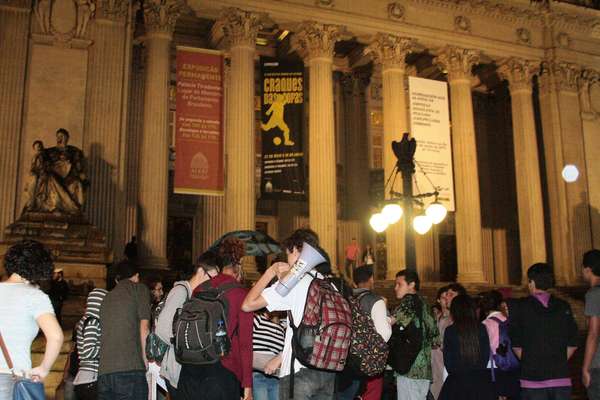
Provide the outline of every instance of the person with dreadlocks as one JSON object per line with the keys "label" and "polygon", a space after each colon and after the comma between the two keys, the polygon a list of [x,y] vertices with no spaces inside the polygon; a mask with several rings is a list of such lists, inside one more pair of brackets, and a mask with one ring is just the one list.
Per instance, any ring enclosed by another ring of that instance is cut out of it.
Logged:
{"label": "person with dreadlocks", "polygon": [[462,294],[454,298],[450,307],[450,315],[453,322],[445,331],[443,349],[444,363],[448,374],[441,391],[439,400],[496,400],[498,396],[493,385],[490,371],[487,367],[490,356],[490,344],[486,328],[478,319],[474,302],[468,295]]}

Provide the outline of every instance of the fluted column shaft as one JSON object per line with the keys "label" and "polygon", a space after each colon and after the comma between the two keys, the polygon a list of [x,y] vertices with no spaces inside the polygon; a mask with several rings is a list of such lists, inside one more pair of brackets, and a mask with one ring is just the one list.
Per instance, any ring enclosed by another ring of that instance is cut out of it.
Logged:
{"label": "fluted column shaft", "polygon": [[223,197],[217,196],[204,196],[202,199],[203,205],[202,203],[201,251],[205,251],[207,249],[218,239],[225,233],[224,229],[225,221],[225,202]]}
{"label": "fluted column shaft", "polygon": [[510,89],[516,178],[521,259],[524,281],[528,267],[537,262],[545,262],[547,258],[544,225],[543,204],[537,142],[535,124],[532,94],[532,77],[537,71],[538,63],[513,58],[505,61],[498,70],[501,76],[508,80]]}
{"label": "fluted column shaft", "polygon": [[456,238],[458,269],[458,281],[463,282],[485,282],[485,276],[483,268],[481,211],[477,153],[471,87],[471,68],[479,59],[479,55],[474,51],[449,46],[441,51],[435,61],[448,72],[448,80],[450,87],[453,157],[455,183],[456,211]]}
{"label": "fluted column shaft", "polygon": [[[583,253],[590,249],[592,240],[590,222],[586,159],[581,112],[578,91],[578,85],[581,74],[581,68],[574,64],[564,62],[550,61],[542,63],[540,78],[540,105],[544,142],[552,239],[554,271],[558,283],[562,285],[576,283],[581,280],[580,267]],[[575,182],[567,183],[561,177],[562,168],[567,164],[575,164],[579,171],[579,177]]]}
{"label": "fluted column shaft", "polygon": [[125,37],[125,18],[113,19],[96,19],[91,28],[91,33],[94,43],[89,49],[88,76],[84,146],[89,162],[90,187],[88,197],[87,212],[92,222],[106,235],[109,246],[114,249],[114,241],[123,239],[115,236],[115,217],[117,213],[118,167],[121,154],[121,136],[123,112],[122,104],[124,87]]}
{"label": "fluted column shaft", "polygon": [[140,253],[143,265],[149,267],[164,267],[168,264],[166,256],[167,211],[168,203],[168,173],[169,151],[168,120],[168,84],[170,77],[170,71],[169,64],[171,35],[161,32],[147,34],[145,43],[147,52],[145,83],[143,134],[141,139],[139,189],[139,204]]}
{"label": "fluted column shaft", "polygon": [[337,230],[337,190],[336,167],[336,149],[334,123],[334,107],[332,74],[333,56],[333,48],[339,37],[340,27],[310,22],[303,24],[295,36],[295,46],[304,57],[305,63],[309,68],[309,206],[309,225],[319,235],[321,247],[329,254],[333,269],[337,266],[336,254]]}
{"label": "fluted column shaft", "polygon": [[4,7],[0,4],[0,48],[0,87],[2,91],[0,98],[0,219],[0,242],[4,236],[4,227],[13,222],[20,210],[16,210],[17,179],[18,175],[17,170],[21,137],[21,127],[26,67],[27,61],[30,8]]}
{"label": "fluted column shaft", "polygon": [[227,175],[225,193],[225,227],[227,231],[255,229],[255,148],[254,83],[254,45],[240,43],[233,45],[230,49],[231,64],[230,75],[230,87],[227,111],[227,134],[226,143],[227,165],[226,169]]}
{"label": "fluted column shaft", "polygon": [[[392,141],[401,141],[403,133],[409,131],[405,85],[406,55],[411,51],[414,44],[410,38],[402,38],[386,34],[377,34],[367,50],[382,67],[383,126],[383,152],[384,180],[388,179],[394,171],[397,160],[392,149]],[[386,231],[387,279],[394,279],[397,272],[408,267],[416,268],[416,265],[407,266],[404,221],[402,220],[397,223],[389,226]],[[395,190],[400,191],[402,181],[401,174],[397,174]],[[389,190],[386,190],[385,197],[389,198]]]}

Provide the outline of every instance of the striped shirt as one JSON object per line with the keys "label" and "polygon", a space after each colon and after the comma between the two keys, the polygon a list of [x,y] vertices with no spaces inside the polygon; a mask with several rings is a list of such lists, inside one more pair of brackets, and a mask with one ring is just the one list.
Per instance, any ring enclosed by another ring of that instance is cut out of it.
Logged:
{"label": "striped shirt", "polygon": [[278,323],[273,322],[261,314],[255,314],[253,325],[253,352],[277,355],[281,353],[284,347],[285,333],[285,324],[281,321]]}
{"label": "striped shirt", "polygon": [[101,331],[99,315],[101,304],[107,292],[103,289],[94,289],[89,294],[87,298],[87,304],[85,314],[77,324],[76,328],[77,336],[77,349],[80,362],[79,371],[90,371],[94,373],[98,372],[100,353],[100,343]]}

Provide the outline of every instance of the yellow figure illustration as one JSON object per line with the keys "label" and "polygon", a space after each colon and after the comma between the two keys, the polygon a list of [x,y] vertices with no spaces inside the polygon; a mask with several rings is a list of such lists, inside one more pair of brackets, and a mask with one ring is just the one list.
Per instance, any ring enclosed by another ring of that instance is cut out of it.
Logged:
{"label": "yellow figure illustration", "polygon": [[[266,124],[261,123],[261,129],[264,131],[268,131],[276,127],[278,127],[283,133],[285,146],[293,146],[295,143],[291,141],[289,135],[290,131],[288,126],[284,120],[284,108],[287,103],[284,95],[280,94],[277,94],[274,101],[266,113],[266,115],[271,117]],[[281,142],[281,138],[275,137],[272,141],[278,146]]]}

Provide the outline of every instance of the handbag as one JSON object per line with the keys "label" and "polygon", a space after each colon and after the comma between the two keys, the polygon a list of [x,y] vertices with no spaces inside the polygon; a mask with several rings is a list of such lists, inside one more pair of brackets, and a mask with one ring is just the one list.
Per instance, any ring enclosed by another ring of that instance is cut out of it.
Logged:
{"label": "handbag", "polygon": [[8,366],[11,371],[13,378],[15,382],[13,390],[13,400],[46,400],[43,383],[39,382],[34,382],[33,380],[17,376],[14,372],[14,368],[11,357],[1,334],[0,335],[0,346],[4,357]]}

